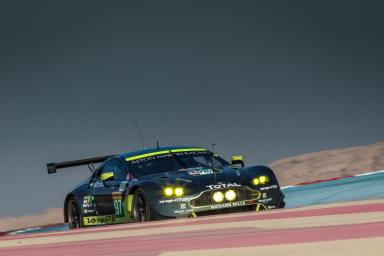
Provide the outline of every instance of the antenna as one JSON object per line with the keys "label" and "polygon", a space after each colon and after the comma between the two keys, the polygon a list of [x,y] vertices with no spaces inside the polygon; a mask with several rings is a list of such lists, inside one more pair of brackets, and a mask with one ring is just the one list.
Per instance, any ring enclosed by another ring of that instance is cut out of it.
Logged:
{"label": "antenna", "polygon": [[215,148],[216,144],[211,144],[211,147],[212,151],[211,149],[212,155],[212,162],[214,168],[214,161],[213,163],[214,157],[214,146]]}
{"label": "antenna", "polygon": [[215,179],[215,185],[216,183],[216,173],[214,161],[215,160],[214,157],[214,146],[216,146],[216,144],[212,144],[211,147],[212,145],[212,152],[211,152],[212,154],[211,159],[212,163],[212,167],[215,177],[214,175]]}
{"label": "antenna", "polygon": [[161,150],[158,148],[160,148],[159,145],[159,141],[157,139],[157,151]]}
{"label": "antenna", "polygon": [[135,125],[137,129],[141,142],[143,150],[145,147],[144,140],[140,129],[138,123],[136,119],[134,118]]}

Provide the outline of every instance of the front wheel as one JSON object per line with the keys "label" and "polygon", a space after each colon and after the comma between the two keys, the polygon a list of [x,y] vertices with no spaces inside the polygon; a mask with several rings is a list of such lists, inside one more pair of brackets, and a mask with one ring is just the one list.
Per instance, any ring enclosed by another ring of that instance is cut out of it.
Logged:
{"label": "front wheel", "polygon": [[133,218],[135,222],[144,222],[152,220],[151,215],[150,209],[146,200],[143,192],[139,189],[137,190],[136,190],[134,194],[132,203],[133,209]]}
{"label": "front wheel", "polygon": [[81,223],[80,211],[75,199],[73,198],[69,200],[67,205],[68,215],[68,220],[69,228],[72,229],[76,229],[81,227],[82,226]]}

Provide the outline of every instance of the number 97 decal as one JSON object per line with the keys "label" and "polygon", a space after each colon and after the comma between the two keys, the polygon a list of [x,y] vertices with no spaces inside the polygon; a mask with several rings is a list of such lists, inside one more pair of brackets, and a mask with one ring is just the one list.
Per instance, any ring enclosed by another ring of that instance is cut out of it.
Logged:
{"label": "number 97 decal", "polygon": [[121,193],[117,192],[113,192],[115,193],[112,193],[113,200],[115,213],[117,217],[123,217],[124,215],[122,205],[122,197]]}
{"label": "number 97 decal", "polygon": [[114,200],[114,205],[115,213],[117,216],[121,216],[123,215],[122,206],[122,200]]}

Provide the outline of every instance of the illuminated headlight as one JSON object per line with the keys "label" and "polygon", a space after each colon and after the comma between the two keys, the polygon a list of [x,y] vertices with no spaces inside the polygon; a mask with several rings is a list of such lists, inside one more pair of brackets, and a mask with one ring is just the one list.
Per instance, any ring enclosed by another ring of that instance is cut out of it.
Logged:
{"label": "illuminated headlight", "polygon": [[268,183],[269,182],[269,178],[266,176],[260,176],[259,179],[260,183],[263,184]]}
{"label": "illuminated headlight", "polygon": [[184,189],[181,187],[176,187],[174,191],[175,195],[179,197],[184,195]]}
{"label": "illuminated headlight", "polygon": [[236,192],[233,190],[228,190],[225,194],[225,198],[229,201],[234,201],[236,198]]}
{"label": "illuminated headlight", "polygon": [[253,179],[252,182],[253,185],[258,186],[256,185],[261,185],[265,184],[269,182],[269,178],[268,177],[263,175]]}
{"label": "illuminated headlight", "polygon": [[224,194],[222,192],[218,191],[214,193],[213,196],[213,200],[218,203],[222,202],[224,199]]}
{"label": "illuminated headlight", "polygon": [[167,196],[172,196],[173,194],[173,188],[171,187],[168,187],[164,188],[164,195]]}

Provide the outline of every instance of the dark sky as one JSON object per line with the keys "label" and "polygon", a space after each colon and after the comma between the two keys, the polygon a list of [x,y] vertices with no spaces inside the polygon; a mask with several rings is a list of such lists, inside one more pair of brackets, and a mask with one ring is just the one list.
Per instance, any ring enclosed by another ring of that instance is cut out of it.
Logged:
{"label": "dark sky", "polygon": [[158,138],[161,145],[195,145],[210,147],[211,143],[217,143],[216,150],[224,156],[242,153],[248,164],[266,164],[281,158],[314,151],[373,143],[384,139],[384,86],[384,5],[382,1],[234,1],[65,1],[0,1],[0,118],[0,216],[16,216],[40,212],[50,207],[60,207],[68,190],[89,173],[86,167],[67,170],[48,177],[45,163],[131,151],[142,147],[132,118],[138,119],[147,146],[154,146]]}

